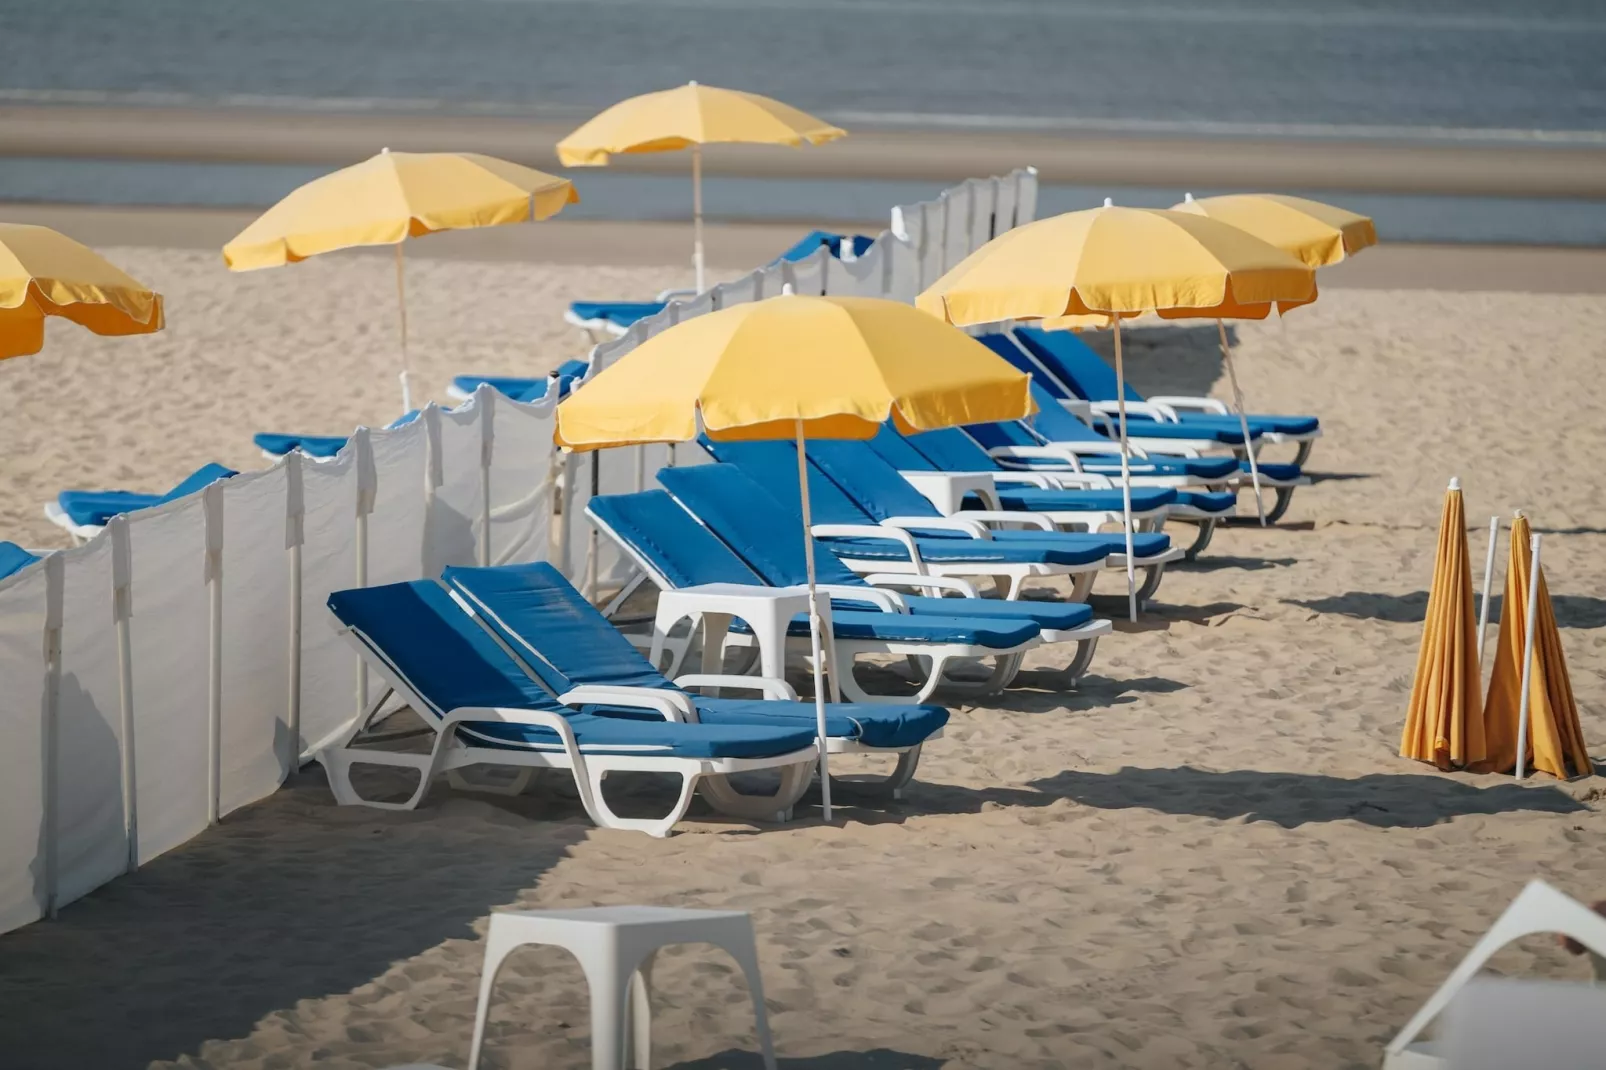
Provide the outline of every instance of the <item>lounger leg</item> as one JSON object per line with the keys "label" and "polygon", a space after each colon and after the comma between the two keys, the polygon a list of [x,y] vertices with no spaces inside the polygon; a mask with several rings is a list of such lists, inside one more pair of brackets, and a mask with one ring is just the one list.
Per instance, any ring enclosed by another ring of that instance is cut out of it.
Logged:
{"label": "lounger leg", "polygon": [[1192,542],[1185,551],[1184,555],[1187,560],[1191,561],[1196,560],[1212,540],[1217,521],[1213,518],[1198,522],[1198,532]]}
{"label": "lounger leg", "polygon": [[774,795],[754,795],[740,792],[733,786],[729,777],[724,775],[713,775],[703,778],[699,786],[700,793],[717,812],[747,820],[783,822],[790,818],[793,808],[811,784],[816,763],[797,763],[780,769],[780,782]]}
{"label": "lounger leg", "polygon": [[1162,581],[1164,568],[1164,563],[1149,566],[1143,570],[1144,578],[1137,592],[1137,601],[1140,608],[1146,605],[1149,600],[1155,595]]}
{"label": "lounger leg", "polygon": [[[1281,520],[1290,506],[1295,487],[1289,486],[1277,488],[1274,506],[1267,514],[1266,519],[1268,524],[1274,524]],[[1308,447],[1310,442],[1300,444],[1302,449]]]}
{"label": "lounger leg", "polygon": [[1023,572],[1009,577],[1007,591],[1004,599],[1012,601],[1018,600],[1023,589],[1026,577]]}
{"label": "lounger leg", "polygon": [[577,782],[582,775],[586,778],[588,790],[582,791],[582,802],[588,814],[599,827],[622,830],[644,832],[656,838],[666,838],[688,810],[703,775],[696,773],[683,773],[680,793],[675,805],[666,817],[659,819],[641,819],[623,818],[613,812],[605,800],[602,784],[609,770],[590,761],[586,772],[576,770]]}
{"label": "lounger leg", "polygon": [[1078,641],[1076,654],[1064,671],[1073,682],[1080,680],[1087,670],[1094,656],[1098,642],[1097,638]]}
{"label": "lounger leg", "polygon": [[[360,805],[389,810],[413,810],[422,802],[440,765],[443,740],[438,740],[434,751],[428,756],[382,751],[367,751],[346,747],[325,747],[315,754],[315,760],[324,767],[332,793],[339,805]],[[353,766],[362,764],[377,765],[413,769],[420,774],[419,784],[409,799],[400,803],[374,801],[362,798],[350,781],[350,773]]]}
{"label": "lounger leg", "polygon": [[1094,569],[1074,574],[1072,590],[1069,601],[1086,604],[1090,596],[1098,573]]}
{"label": "lounger leg", "polygon": [[454,789],[511,797],[520,795],[527,789],[533,778],[536,770],[528,766],[516,770],[512,778],[503,782],[477,781],[467,776],[465,769],[453,769],[448,771],[448,781]]}
{"label": "lounger leg", "polygon": [[1293,464],[1302,468],[1308,459],[1312,451],[1314,443],[1314,439],[1308,439],[1299,443],[1296,454],[1293,460]]}
{"label": "lounger leg", "polygon": [[905,788],[913,778],[920,758],[922,745],[918,744],[900,754],[895,768],[883,784],[894,799],[902,799]]}

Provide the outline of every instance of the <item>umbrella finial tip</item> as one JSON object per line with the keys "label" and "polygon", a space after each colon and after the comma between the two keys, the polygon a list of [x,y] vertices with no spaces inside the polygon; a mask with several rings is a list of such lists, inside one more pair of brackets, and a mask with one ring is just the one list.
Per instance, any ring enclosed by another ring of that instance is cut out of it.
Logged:
{"label": "umbrella finial tip", "polygon": [[1458,491],[1462,488],[1458,477],[1452,476],[1449,481],[1448,488],[1451,491]]}
{"label": "umbrella finial tip", "polygon": [[695,79],[687,81],[688,86],[695,87],[699,84]]}
{"label": "umbrella finial tip", "polygon": [[1109,197],[1105,197],[1103,203],[1103,207],[1113,207],[1113,198]]}
{"label": "umbrella finial tip", "polygon": [[1194,195],[1190,192],[1185,192],[1185,203],[1194,203]]}
{"label": "umbrella finial tip", "polygon": [[1524,511],[1520,508],[1518,508],[1513,510],[1513,519],[1520,519],[1524,517]]}

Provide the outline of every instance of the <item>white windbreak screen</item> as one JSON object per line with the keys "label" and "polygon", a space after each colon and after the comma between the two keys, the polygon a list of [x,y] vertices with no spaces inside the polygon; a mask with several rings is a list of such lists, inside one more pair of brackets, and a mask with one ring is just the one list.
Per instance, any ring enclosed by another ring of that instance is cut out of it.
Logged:
{"label": "white windbreak screen", "polygon": [[201,495],[193,495],[175,503],[130,514],[128,519],[132,569],[132,678],[138,859],[144,862],[188,840],[206,827],[208,818],[208,598],[205,580],[205,526]]}
{"label": "white windbreak screen", "polygon": [[494,442],[491,473],[491,562],[497,564],[541,561],[551,556],[554,444],[553,403],[546,401],[524,405],[499,395],[494,399]]}
{"label": "white windbreak screen", "polygon": [[489,397],[489,391],[482,391],[474,400],[454,410],[439,412],[439,473],[443,481],[436,491],[428,520],[426,575],[438,575],[447,565],[470,566],[478,563],[479,534],[483,508],[481,481],[482,432],[480,418],[484,408],[479,399]]}
{"label": "white windbreak screen", "polygon": [[349,444],[336,458],[302,466],[305,513],[302,558],[302,604],[301,731],[303,751],[320,747],[358,712],[358,658],[354,649],[339,636],[326,602],[331,592],[356,586],[356,534],[357,476],[354,451]]}
{"label": "white windbreak screen", "polygon": [[[58,904],[73,901],[126,870],[128,851],[123,819],[121,701],[119,668],[113,610],[112,539],[103,535],[90,544],[63,554],[63,671],[61,681],[57,762]],[[152,629],[162,628],[158,607],[152,606]],[[204,642],[204,626],[190,633]],[[163,768],[159,763],[151,772],[160,777]]]}
{"label": "white windbreak screen", "polygon": [[428,461],[428,437],[426,424],[421,419],[392,430],[375,430],[369,434],[374,463],[375,489],[373,509],[369,519],[369,553],[368,584],[372,586],[420,579],[425,573],[426,482]]}
{"label": "white windbreak screen", "polygon": [[0,932],[16,928],[40,918],[47,900],[45,864],[45,695],[46,665],[43,651],[46,583],[44,567],[35,565],[0,582],[0,677],[5,689],[4,717],[0,719]]}

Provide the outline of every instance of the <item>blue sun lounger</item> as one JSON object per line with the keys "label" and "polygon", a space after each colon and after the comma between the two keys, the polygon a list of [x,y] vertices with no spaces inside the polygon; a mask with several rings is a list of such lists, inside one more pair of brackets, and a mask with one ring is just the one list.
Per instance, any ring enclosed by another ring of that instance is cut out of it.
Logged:
{"label": "blue sun lounger", "polygon": [[[682,723],[674,701],[617,698],[607,704],[577,709],[552,698],[444,588],[430,580],[335,592],[327,602],[344,635],[388,688],[316,752],[338,803],[412,810],[423,800],[435,775],[447,772],[456,786],[515,793],[524,790],[534,769],[569,769],[586,812],[598,826],[665,836],[686,812],[701,781],[762,769],[780,769],[782,787],[769,802],[771,816],[783,818],[808,786],[817,756],[812,727]],[[682,790],[671,813],[662,819],[621,818],[607,805],[602,780],[612,771],[664,772],[680,777]],[[393,692],[402,698],[435,735],[429,753],[409,753],[368,747],[369,725]],[[410,798],[398,803],[362,798],[351,780],[351,769],[364,764],[412,770],[420,779]],[[478,785],[466,779],[465,769],[481,765],[516,769],[512,781]]]}
{"label": "blue sun lounger", "polygon": [[197,470],[166,493],[156,494],[119,490],[87,491],[68,490],[60,493],[56,502],[46,504],[44,512],[47,519],[70,534],[76,542],[83,542],[97,535],[112,517],[171,502],[201,490],[212,483],[236,475],[236,471],[215,463],[209,463]]}
{"label": "blue sun lounger", "polygon": [[[1043,372],[1046,383],[1092,404],[1095,411],[1108,415],[1115,412],[1117,383],[1112,368],[1072,332],[1019,327],[1010,333]],[[1125,395],[1128,405],[1129,437],[1160,441],[1193,438],[1243,446],[1242,431],[1238,416],[1218,399],[1200,397],[1158,396],[1147,400],[1127,382]],[[1307,460],[1314,440],[1322,434],[1317,416],[1259,414],[1245,414],[1251,435],[1267,443],[1297,442],[1300,450],[1292,463],[1300,466]],[[1140,425],[1134,434],[1133,423]]]}
{"label": "blue sun lounger", "polygon": [[[1023,654],[1043,642],[1043,630],[1030,619],[1017,615],[979,615],[985,600],[954,600],[956,608],[945,614],[926,612],[938,599],[918,600],[872,586],[846,569],[821,545],[817,550],[822,589],[833,599],[831,658],[838,671],[834,683],[852,702],[924,702],[941,682],[949,662],[961,658],[995,658],[995,672],[986,687],[1006,687],[1018,670]],[[690,591],[707,584],[797,587],[794,583],[773,584],[661,489],[628,494],[600,496],[587,503],[587,514],[599,530],[615,541],[661,590]],[[931,659],[931,670],[914,698],[868,695],[855,679],[855,658],[866,653],[889,653]],[[809,652],[810,646],[807,617],[801,614],[786,624],[785,636],[753,636],[750,622],[734,622],[727,643],[736,646],[767,645]],[[1066,606],[1066,619],[1086,622],[1068,630],[1091,640],[1109,631],[1108,621],[1093,621],[1086,606]],[[655,632],[651,659],[655,662],[667,646],[678,662],[684,651],[675,649],[668,634],[671,622]],[[923,578],[898,576],[899,584],[920,583]],[[791,535],[801,555],[800,532]],[[971,615],[958,606],[974,608]]]}
{"label": "blue sun lounger", "polygon": [[[957,615],[973,619],[1014,622],[1027,619],[1040,630],[1043,643],[1079,643],[1071,675],[1079,676],[1090,659],[1097,639],[1110,632],[1109,621],[1094,620],[1091,609],[1083,602],[981,598],[964,579],[897,572],[860,575],[832,550],[830,541],[815,538],[814,551],[817,579],[832,591],[833,604],[849,610],[865,608],[860,599],[895,596],[894,608],[917,617],[939,618]],[[661,470],[657,478],[672,497],[765,585],[794,588],[808,582],[800,518],[739,469],[725,463]],[[939,596],[893,593],[896,588],[935,591]],[[958,596],[942,596],[943,591],[956,591]]]}
{"label": "blue sun lounger", "polygon": [[40,557],[9,541],[0,541],[0,579],[7,577],[38,561]]}
{"label": "blue sun lounger", "polygon": [[[816,730],[816,704],[799,701],[784,680],[739,676],[698,674],[670,682],[549,563],[483,568],[449,567],[441,579],[553,694],[602,703],[641,691],[654,698],[673,696],[682,703],[684,720],[702,724],[752,724]],[[886,784],[897,797],[914,773],[923,743],[940,736],[949,712],[940,706],[834,703],[827,705],[827,752],[887,754],[897,758],[897,767]],[[759,700],[701,697],[686,687],[759,689],[771,697]]]}
{"label": "blue sun lounger", "polygon": [[590,368],[586,360],[573,359],[564,362],[548,376],[536,377],[461,375],[454,377],[447,389],[447,395],[458,401],[467,401],[482,384],[517,401],[529,402],[542,399],[553,384],[557,386],[560,398],[567,395],[575,384],[583,380]]}
{"label": "blue sun lounger", "polygon": [[[1124,541],[1120,535],[1056,531],[1051,520],[1015,509],[972,510],[946,516],[865,443],[820,441],[809,444],[811,513],[816,532],[843,561],[856,571],[925,571],[959,577],[1009,577],[1006,599],[1017,600],[1027,578],[1065,573],[1075,577],[1071,600],[1085,602],[1098,572],[1105,568],[1125,568]],[[703,443],[716,459],[733,463],[800,518],[801,502],[797,487],[795,445],[779,442]],[[1152,595],[1164,563],[1177,558],[1164,534],[1147,533],[1135,538],[1136,567],[1152,571],[1146,591]],[[1024,524],[1027,530],[995,529],[992,524]],[[728,476],[725,494],[741,493]],[[721,477],[697,476],[707,483]]]}

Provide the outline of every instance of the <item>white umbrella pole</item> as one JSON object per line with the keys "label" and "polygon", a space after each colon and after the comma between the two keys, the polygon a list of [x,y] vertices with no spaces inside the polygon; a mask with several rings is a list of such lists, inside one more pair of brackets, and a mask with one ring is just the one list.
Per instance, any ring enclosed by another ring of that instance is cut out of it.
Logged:
{"label": "white umbrella pole", "polygon": [[1491,517],[1489,528],[1489,539],[1483,576],[1481,603],[1479,617],[1477,649],[1477,659],[1480,670],[1482,669],[1487,627],[1489,620],[1492,576],[1498,539],[1500,518],[1496,515]]}
{"label": "white umbrella pole", "polygon": [[1248,456],[1259,520],[1262,527],[1267,525],[1266,517],[1256,455],[1250,436],[1242,393],[1237,379],[1223,320],[1218,319],[1218,331],[1220,346],[1233,391],[1235,404]]}
{"label": "white umbrella pole", "polygon": [[408,340],[403,245],[399,242],[394,246],[395,254],[396,274],[399,309],[401,371],[400,376],[404,414],[412,410],[408,361]]}
{"label": "white umbrella pole", "polygon": [[1131,480],[1127,426],[1127,415],[1124,391],[1124,370],[1120,318],[1119,314],[1114,314],[1114,340],[1115,364],[1118,382],[1117,396],[1123,501],[1123,525],[1125,537],[1126,566],[1129,601],[1129,620],[1136,622],[1137,612],[1131,495]]}
{"label": "white umbrella pole", "polygon": [[693,144],[692,149],[693,171],[694,245],[695,290],[700,294],[705,291],[705,276],[704,253],[701,148],[699,144]]}
{"label": "white umbrella pole", "polygon": [[827,758],[826,702],[823,678],[822,626],[817,602],[816,575],[812,539],[812,529],[804,425],[801,418],[796,423],[796,447],[802,511],[803,537],[809,598],[809,617],[819,760],[823,816],[827,822],[832,818],[831,789]]}
{"label": "white umbrella pole", "polygon": [[1539,588],[1541,536],[1535,533],[1531,538],[1531,570],[1529,584],[1524,655],[1521,685],[1515,775],[1516,779],[1524,779],[1526,774],[1527,745],[1530,709],[1531,675],[1535,644],[1535,621]]}

